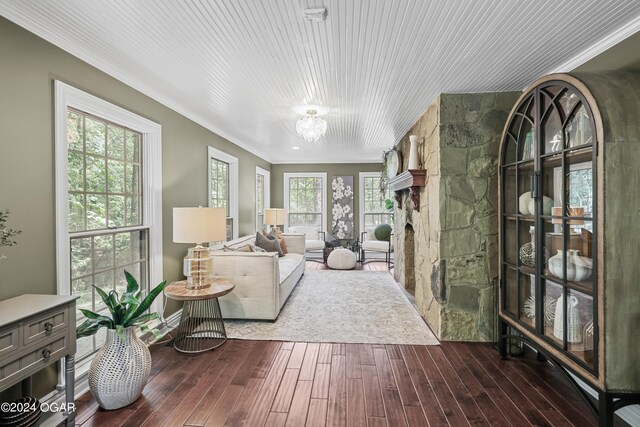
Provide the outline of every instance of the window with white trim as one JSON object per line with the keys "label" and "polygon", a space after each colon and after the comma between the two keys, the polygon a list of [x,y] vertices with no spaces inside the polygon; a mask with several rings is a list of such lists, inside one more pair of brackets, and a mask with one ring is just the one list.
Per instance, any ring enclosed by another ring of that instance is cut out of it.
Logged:
{"label": "window with white trim", "polygon": [[284,197],[286,216],[285,214],[286,227],[293,226],[318,226],[320,230],[325,231],[325,227],[327,214],[326,201],[326,185],[327,177],[326,173],[284,173]]}
{"label": "window with white trim", "polygon": [[209,166],[208,169],[209,180],[208,181],[209,207],[219,207],[226,208],[227,212],[227,225],[226,240],[231,240],[238,237],[238,159],[235,157],[212,147],[208,147]]}
{"label": "window with white trim", "polygon": [[384,194],[380,191],[381,177],[379,172],[363,172],[359,173],[360,224],[361,233],[369,227],[374,227],[383,224],[392,224],[392,212],[386,206],[386,200],[391,200],[391,191],[388,187]]}
{"label": "window with white trim", "polygon": [[255,208],[256,212],[256,231],[263,231],[265,227],[264,220],[264,209],[270,207],[270,172],[260,167],[256,167],[256,204]]}
{"label": "window with white trim", "polygon": [[[125,270],[135,276],[144,292],[161,281],[162,272],[161,259],[161,196],[153,190],[161,189],[160,126],[136,115],[60,82],[56,82],[56,182],[58,273],[58,293],[78,295],[77,307],[107,314],[108,310],[92,286],[97,286],[108,292],[112,290],[121,295],[126,289]],[[76,357],[79,361],[91,357],[105,340],[106,329],[102,328],[96,335],[78,339]],[[161,311],[162,302],[157,300],[151,310]],[[76,318],[78,325],[85,320],[81,312],[77,311]]]}

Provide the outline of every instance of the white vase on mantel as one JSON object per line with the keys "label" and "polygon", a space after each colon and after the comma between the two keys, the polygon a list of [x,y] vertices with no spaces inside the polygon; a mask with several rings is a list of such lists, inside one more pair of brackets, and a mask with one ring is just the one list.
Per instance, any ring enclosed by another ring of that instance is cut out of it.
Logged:
{"label": "white vase on mantel", "polygon": [[410,145],[409,152],[408,170],[414,169],[418,169],[418,137],[415,135],[410,135],[409,138]]}

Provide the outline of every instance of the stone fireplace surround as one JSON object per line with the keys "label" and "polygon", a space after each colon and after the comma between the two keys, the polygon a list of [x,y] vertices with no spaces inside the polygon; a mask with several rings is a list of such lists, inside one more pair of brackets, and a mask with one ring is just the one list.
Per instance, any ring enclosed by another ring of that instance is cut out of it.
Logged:
{"label": "stone fireplace surround", "polygon": [[408,163],[408,135],[416,134],[419,141],[419,168],[426,169],[428,183],[421,189],[419,209],[415,209],[408,193],[402,192],[401,210],[395,202],[394,218],[395,260],[394,276],[415,298],[418,309],[439,339],[463,341],[495,341],[495,331],[498,255],[497,199],[498,185],[497,171],[499,142],[505,121],[520,93],[504,93],[458,94],[440,94],[398,145],[405,171]]}

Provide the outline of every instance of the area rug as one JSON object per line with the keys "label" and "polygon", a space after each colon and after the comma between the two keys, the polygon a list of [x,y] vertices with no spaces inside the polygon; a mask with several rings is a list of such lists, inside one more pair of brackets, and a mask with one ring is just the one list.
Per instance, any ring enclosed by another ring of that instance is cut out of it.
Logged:
{"label": "area rug", "polygon": [[238,320],[225,320],[228,338],[252,340],[272,340],[314,342],[390,344],[439,345],[438,341],[399,287],[388,272],[350,271],[307,271],[294,289],[275,322]]}

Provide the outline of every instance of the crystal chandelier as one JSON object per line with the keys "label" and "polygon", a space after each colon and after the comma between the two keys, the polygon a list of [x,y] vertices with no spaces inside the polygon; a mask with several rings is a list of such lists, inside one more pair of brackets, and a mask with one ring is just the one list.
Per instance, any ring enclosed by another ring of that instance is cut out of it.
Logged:
{"label": "crystal chandelier", "polygon": [[314,110],[306,110],[307,115],[297,120],[296,127],[297,133],[303,137],[306,142],[311,143],[315,143],[326,133],[327,127],[327,122],[323,119],[319,117],[316,117],[318,111]]}

